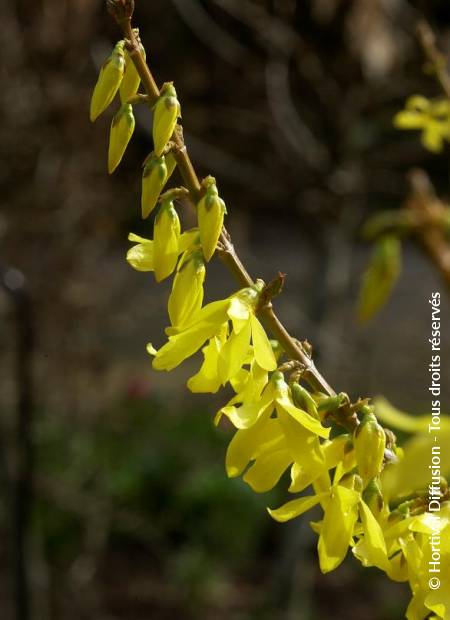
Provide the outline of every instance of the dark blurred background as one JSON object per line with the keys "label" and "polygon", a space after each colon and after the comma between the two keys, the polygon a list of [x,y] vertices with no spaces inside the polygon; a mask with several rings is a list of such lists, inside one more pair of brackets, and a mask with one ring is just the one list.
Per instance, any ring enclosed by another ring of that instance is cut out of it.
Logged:
{"label": "dark blurred background", "polygon": [[[139,110],[136,133],[120,168],[111,179],[105,171],[110,111],[92,126],[88,119],[89,99],[99,68],[120,35],[100,0],[11,0],[0,3],[2,40],[0,106],[1,251],[0,330],[0,617],[23,620],[262,619],[307,620],[321,618],[383,620],[402,619],[408,598],[407,587],[387,582],[376,570],[363,570],[350,558],[333,574],[321,576],[315,556],[315,539],[305,518],[283,526],[272,523],[264,509],[287,498],[283,490],[257,497],[242,481],[226,479],[223,462],[230,429],[214,429],[211,418],[225,396],[191,396],[184,382],[198,366],[199,358],[170,374],[153,373],[144,343],[162,343],[168,285],[155,286],[151,275],[134,272],[124,261],[129,230],[151,237],[151,224],[139,220],[140,165],[152,147],[150,114]],[[228,226],[252,274],[270,280],[279,270],[287,273],[285,291],[276,304],[281,317],[296,336],[310,339],[320,368],[333,386],[353,396],[382,394],[403,410],[423,413],[428,409],[428,297],[433,289],[445,291],[435,270],[415,245],[405,245],[403,275],[389,304],[370,325],[361,328],[355,320],[355,300],[370,248],[359,240],[360,225],[377,210],[401,207],[407,194],[406,174],[413,165],[425,168],[444,199],[448,193],[448,148],[441,157],[425,152],[416,134],[395,131],[391,119],[410,94],[440,95],[438,85],[426,72],[414,29],[419,16],[429,19],[445,52],[450,49],[450,6],[447,0],[251,0],[137,0],[136,20],[157,82],[174,80],[181,100],[187,145],[201,175],[214,174],[229,210]],[[219,263],[209,269],[209,298],[225,297],[235,285]],[[450,351],[450,330],[446,330],[443,353]]]}

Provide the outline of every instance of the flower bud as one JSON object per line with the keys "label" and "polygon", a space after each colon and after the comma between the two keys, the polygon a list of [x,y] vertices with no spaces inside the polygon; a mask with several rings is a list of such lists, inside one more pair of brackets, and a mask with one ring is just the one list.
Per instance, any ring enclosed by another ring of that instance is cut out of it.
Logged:
{"label": "flower bud", "polygon": [[369,481],[378,476],[382,470],[386,440],[385,434],[383,429],[379,424],[374,414],[370,408],[366,406],[366,410],[360,424],[354,432],[354,445],[357,465],[359,473],[363,479],[366,487]]}
{"label": "flower bud", "polygon": [[376,480],[372,479],[367,485],[365,490],[363,494],[363,499],[370,509],[374,515],[378,515],[382,510],[384,506],[384,499],[379,485]]}
{"label": "flower bud", "polygon": [[206,261],[210,260],[214,253],[222,230],[224,218],[226,211],[225,203],[219,196],[214,177],[208,177],[202,182],[206,188],[206,192],[199,202],[197,208],[197,214],[200,234],[200,238],[204,256]]}
{"label": "flower bud", "polygon": [[167,143],[170,139],[176,126],[177,120],[181,115],[181,110],[176,91],[172,83],[165,83],[162,88],[160,96],[157,101],[154,107],[153,132],[154,149],[157,156],[161,155]]}
{"label": "flower bud", "polygon": [[318,412],[316,403],[310,393],[302,386],[298,383],[293,383],[291,386],[291,391],[293,399],[295,405],[301,409],[306,411],[312,416],[318,419]]}
{"label": "flower bud", "polygon": [[115,47],[111,55],[106,61],[101,68],[97,82],[92,95],[90,107],[90,120],[95,121],[98,116],[108,107],[114,98],[120,86],[123,76],[125,67],[124,50],[124,41],[119,41]]}
{"label": "flower bud", "polygon": [[181,260],[181,264],[174,279],[171,293],[168,304],[168,311],[172,326],[179,328],[188,323],[191,318],[202,306],[204,293],[203,286],[206,271],[202,255],[200,251],[195,251],[191,253],[187,252]]}
{"label": "flower bud", "polygon": [[144,164],[142,178],[142,187],[141,202],[142,218],[146,219],[156,206],[158,199],[164,187],[171,175],[176,165],[175,159],[171,153],[165,156],[157,157],[153,154],[148,158]]}
{"label": "flower bud", "polygon": [[135,121],[131,104],[123,104],[119,110],[113,118],[110,131],[110,136],[108,158],[108,172],[111,174],[118,166],[134,131],[135,125]]}
{"label": "flower bud", "polygon": [[154,236],[153,255],[155,279],[159,282],[169,276],[175,269],[179,253],[180,225],[179,219],[172,200],[164,200],[155,219],[154,228]]}
{"label": "flower bud", "polygon": [[[137,93],[140,83],[140,77],[136,68],[128,51],[125,49],[124,54],[125,66],[123,78],[119,90],[121,102],[126,103],[128,99]],[[144,59],[146,56],[145,51],[142,45],[140,45],[140,51]]]}

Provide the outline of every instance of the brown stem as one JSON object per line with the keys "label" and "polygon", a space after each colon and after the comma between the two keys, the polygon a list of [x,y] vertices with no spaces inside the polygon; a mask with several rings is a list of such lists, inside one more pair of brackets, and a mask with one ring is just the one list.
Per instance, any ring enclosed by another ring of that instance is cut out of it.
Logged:
{"label": "brown stem", "polygon": [[[450,286],[450,246],[442,230],[438,225],[432,226],[423,226],[418,228],[415,233],[426,252],[440,273],[447,286]],[[411,195],[407,203],[407,207],[425,218],[426,221],[433,221],[433,210],[439,209],[439,202],[436,196],[432,185],[424,170],[414,169],[409,174],[409,179],[412,190]],[[440,208],[444,209],[443,204]]]}
{"label": "brown stem", "polygon": [[[313,361],[303,349],[301,343],[291,336],[276,315],[271,303],[260,309],[259,313],[267,328],[280,343],[287,355],[291,358],[300,361],[304,369],[303,376],[312,388],[329,396],[333,396],[337,393],[328,383],[316,367]],[[159,90],[148,66],[140,50],[139,45],[131,25],[131,18],[123,18],[120,9],[124,0],[113,0],[109,5],[109,10],[122,30],[126,41],[126,47],[141,79],[144,88],[149,98],[150,106],[155,103],[159,94]],[[172,138],[175,145],[174,154],[178,168],[192,200],[196,204],[201,194],[201,185],[183,139],[182,127],[178,125]],[[224,226],[220,238],[221,249],[218,253],[222,261],[242,287],[252,286],[254,282],[241,261],[235,249],[228,232]],[[346,410],[334,417],[335,421],[351,432],[359,423],[356,413]],[[119,6],[118,12],[114,11],[114,4]]]}

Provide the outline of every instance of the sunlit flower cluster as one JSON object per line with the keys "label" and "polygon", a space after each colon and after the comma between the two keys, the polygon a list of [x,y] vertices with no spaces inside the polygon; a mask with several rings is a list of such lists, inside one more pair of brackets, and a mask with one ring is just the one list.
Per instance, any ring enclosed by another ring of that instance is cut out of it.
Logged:
{"label": "sunlit flower cluster", "polygon": [[[177,200],[186,196],[187,190],[176,188],[161,194],[176,165],[171,139],[180,115],[180,106],[173,84],[166,84],[153,108],[154,150],[143,164],[141,212],[145,218],[155,211],[152,240],[130,234],[133,245],[126,256],[129,264],[139,271],[152,272],[157,282],[173,276],[168,305],[167,340],[157,350],[151,343],[147,347],[155,371],[170,371],[201,350],[203,357],[197,372],[187,381],[188,390],[198,393],[215,393],[224,386],[230,386],[234,395],[215,415],[215,424],[225,419],[235,430],[226,452],[226,470],[229,477],[241,477],[257,493],[268,491],[281,481],[295,497],[277,509],[267,509],[275,520],[285,522],[315,508],[311,527],[318,536],[317,548],[321,570],[326,573],[341,565],[349,550],[365,566],[375,566],[397,581],[409,581],[413,596],[406,615],[409,620],[422,620],[430,616],[450,620],[450,505],[447,483],[441,480],[439,526],[419,489],[403,497],[390,495],[384,488],[384,476],[396,471],[407,453],[396,447],[395,436],[379,424],[373,406],[362,400],[352,406],[346,394],[333,397],[311,390],[304,379],[301,368],[292,373],[279,343],[270,341],[259,318],[263,303],[264,282],[259,281],[224,298],[204,305],[204,289],[207,263],[219,249],[226,208],[213,177],[207,177],[202,183],[201,197],[196,200],[197,227],[181,231]],[[102,69],[92,98],[90,118],[95,119],[107,108],[119,90],[122,104],[112,123],[109,159],[110,172],[120,163],[134,127],[131,99],[136,95],[140,81],[120,41]],[[441,535],[441,571],[447,578],[438,590],[429,589],[430,538],[437,526]],[[332,424],[339,408],[353,406],[360,422],[352,433]],[[398,122],[418,125],[425,111],[411,111],[399,118]]]}

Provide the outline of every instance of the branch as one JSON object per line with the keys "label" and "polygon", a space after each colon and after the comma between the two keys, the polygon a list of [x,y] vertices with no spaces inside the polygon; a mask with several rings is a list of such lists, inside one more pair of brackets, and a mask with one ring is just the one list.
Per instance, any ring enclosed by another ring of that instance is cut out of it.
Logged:
{"label": "branch", "polygon": [[418,38],[424,53],[436,74],[436,76],[446,96],[450,99],[450,76],[447,71],[446,64],[446,59],[444,55],[437,47],[434,33],[430,26],[425,20],[422,20],[418,23],[417,28]]}
{"label": "branch", "polygon": [[[300,362],[304,370],[302,376],[314,390],[333,397],[336,393],[319,371],[312,360],[299,342],[290,335],[275,313],[270,302],[260,309],[259,314],[267,328],[279,342],[287,355],[291,358]],[[140,50],[139,43],[131,25],[131,21],[134,7],[132,0],[108,0],[108,9],[123,32],[125,39],[125,46],[138,72],[149,99],[149,105],[153,106],[159,95],[159,90],[151,72]],[[189,156],[183,137],[182,127],[177,125],[172,140],[175,145],[173,152],[178,168],[195,206],[201,195],[201,187],[199,179]],[[217,253],[224,264],[242,287],[252,286],[254,282],[236,252],[229,233],[224,226],[220,237],[221,251]],[[351,432],[359,424],[357,413],[345,408],[334,416],[336,422]]]}
{"label": "branch", "polygon": [[[439,214],[445,208],[436,197],[433,187],[427,174],[423,170],[415,169],[409,173],[409,179],[411,186],[411,194],[407,202],[407,207],[429,222],[439,219]],[[450,246],[442,229],[439,225],[426,225],[416,229],[415,233],[425,250],[440,273],[447,286],[450,286]]]}

